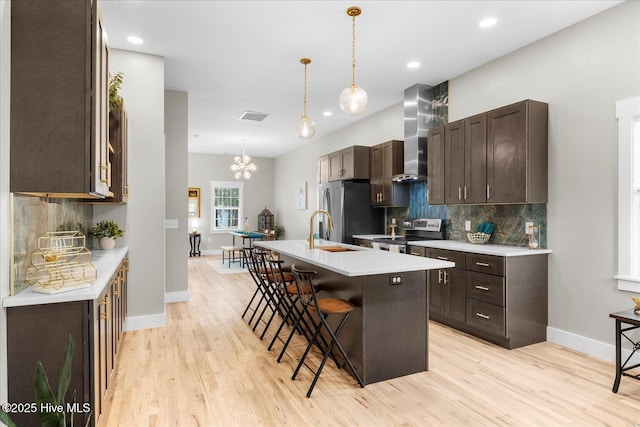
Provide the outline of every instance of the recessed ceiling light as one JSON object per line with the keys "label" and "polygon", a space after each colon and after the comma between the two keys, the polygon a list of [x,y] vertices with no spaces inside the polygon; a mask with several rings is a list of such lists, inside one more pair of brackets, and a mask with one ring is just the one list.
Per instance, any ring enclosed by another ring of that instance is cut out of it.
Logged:
{"label": "recessed ceiling light", "polygon": [[497,19],[493,17],[488,17],[490,18],[486,18],[480,21],[479,26],[483,28],[488,28],[493,26],[496,25],[497,21]]}
{"label": "recessed ceiling light", "polygon": [[323,116],[327,117],[332,116],[332,112],[330,111],[325,111],[324,113],[323,111]]}
{"label": "recessed ceiling light", "polygon": [[127,39],[130,43],[135,44],[142,44],[144,40],[136,36],[128,36]]}
{"label": "recessed ceiling light", "polygon": [[417,61],[412,61],[407,63],[407,68],[412,69],[419,68],[421,64]]}

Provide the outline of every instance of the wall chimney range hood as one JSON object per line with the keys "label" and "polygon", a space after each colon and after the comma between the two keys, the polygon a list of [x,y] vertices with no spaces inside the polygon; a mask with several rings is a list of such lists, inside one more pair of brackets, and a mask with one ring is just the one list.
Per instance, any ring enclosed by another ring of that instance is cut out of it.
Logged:
{"label": "wall chimney range hood", "polygon": [[434,91],[433,87],[422,84],[416,84],[404,90],[404,173],[393,176],[393,181],[399,182],[406,181],[426,181],[427,167],[427,138],[428,130],[434,126],[434,110],[433,106],[434,96]]}

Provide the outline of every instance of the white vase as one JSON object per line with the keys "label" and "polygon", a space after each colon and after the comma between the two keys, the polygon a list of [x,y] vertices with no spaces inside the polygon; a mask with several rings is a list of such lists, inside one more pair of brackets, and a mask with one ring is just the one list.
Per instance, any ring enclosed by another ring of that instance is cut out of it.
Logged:
{"label": "white vase", "polygon": [[109,250],[114,248],[115,244],[115,239],[114,239],[110,237],[103,237],[99,239],[99,245],[101,249],[105,250]]}

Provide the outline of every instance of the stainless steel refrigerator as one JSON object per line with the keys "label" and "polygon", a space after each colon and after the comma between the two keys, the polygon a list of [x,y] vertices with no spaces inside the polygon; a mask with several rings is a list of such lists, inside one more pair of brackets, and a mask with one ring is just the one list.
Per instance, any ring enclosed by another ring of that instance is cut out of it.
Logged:
{"label": "stainless steel refrigerator", "polygon": [[370,206],[370,197],[369,182],[363,181],[333,181],[319,185],[318,192],[318,203],[319,209],[325,209],[330,213],[333,221],[333,229],[328,231],[326,216],[319,215],[319,238],[332,241],[353,244],[352,236],[359,234],[384,234],[384,209]]}

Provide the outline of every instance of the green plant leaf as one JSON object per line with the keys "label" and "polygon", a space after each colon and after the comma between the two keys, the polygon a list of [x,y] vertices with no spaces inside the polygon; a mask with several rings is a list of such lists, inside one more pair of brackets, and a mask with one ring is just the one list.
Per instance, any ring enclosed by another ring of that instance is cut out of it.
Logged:
{"label": "green plant leaf", "polygon": [[72,338],[70,334],[69,336],[67,346],[66,348],[63,366],[60,372],[60,375],[58,380],[57,399],[57,403],[63,403],[71,378],[71,372],[73,353],[74,347]]}
{"label": "green plant leaf", "polygon": [[[39,409],[51,405],[56,406],[57,404],[56,399],[50,387],[48,379],[41,362],[37,361],[34,377],[34,383],[35,401]],[[55,411],[45,411],[43,412],[39,410],[38,415],[42,427],[59,427],[59,422],[60,414]]]}
{"label": "green plant leaf", "polygon": [[17,426],[6,412],[2,410],[0,410],[0,422],[4,423],[7,427],[17,427]]}

